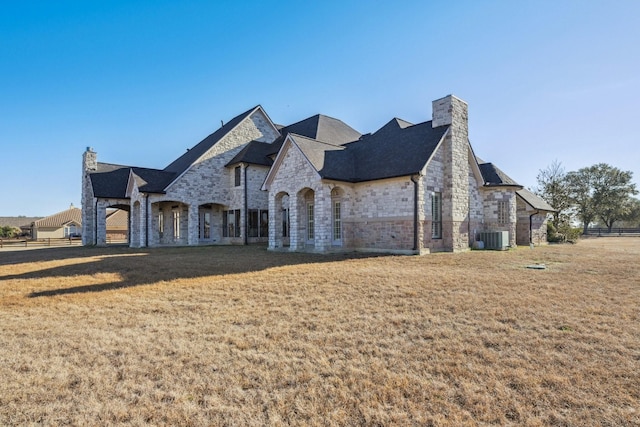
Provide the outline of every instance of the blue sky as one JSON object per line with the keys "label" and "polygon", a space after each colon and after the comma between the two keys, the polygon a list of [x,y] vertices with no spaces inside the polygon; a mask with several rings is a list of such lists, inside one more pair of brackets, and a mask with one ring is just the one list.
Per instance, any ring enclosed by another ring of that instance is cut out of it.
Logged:
{"label": "blue sky", "polygon": [[469,103],[471,142],[478,157],[494,163],[524,187],[535,186],[537,173],[557,159],[570,171],[602,162],[633,172],[635,182],[640,184],[640,139],[637,128],[640,113],[640,2],[634,0],[594,1],[321,1],[50,1],[0,2],[0,174],[0,216],[46,216],[80,203],[81,155],[88,145],[96,149],[99,161],[161,169],[235,115],[261,103],[275,123],[289,124],[317,113],[339,118],[363,133],[374,131],[395,116],[416,123],[431,119],[431,101],[451,93]]}

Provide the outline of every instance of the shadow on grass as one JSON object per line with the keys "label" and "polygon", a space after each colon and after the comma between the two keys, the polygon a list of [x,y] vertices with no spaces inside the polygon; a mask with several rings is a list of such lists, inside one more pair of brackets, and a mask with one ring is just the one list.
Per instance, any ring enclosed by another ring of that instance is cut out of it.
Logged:
{"label": "shadow on grass", "polygon": [[105,291],[153,284],[162,281],[263,271],[270,268],[315,263],[326,263],[343,260],[384,256],[379,254],[351,253],[321,255],[317,254],[278,252],[271,252],[260,246],[210,246],[204,247],[159,248],[150,249],[110,248],[81,248],[77,250],[59,251],[40,250],[19,256],[22,262],[36,262],[70,259],[78,261],[72,264],[19,274],[0,275],[0,280],[62,278],[82,275],[117,274],[121,277],[121,281],[101,284],[91,284],[30,292],[27,297],[32,298]]}

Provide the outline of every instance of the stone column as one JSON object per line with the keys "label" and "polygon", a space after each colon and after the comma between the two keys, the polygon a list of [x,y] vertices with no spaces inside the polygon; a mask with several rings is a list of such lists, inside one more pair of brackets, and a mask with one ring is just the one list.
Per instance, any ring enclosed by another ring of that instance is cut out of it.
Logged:
{"label": "stone column", "polygon": [[314,192],[314,241],[315,251],[320,252],[324,252],[331,248],[331,228],[332,223],[331,200],[331,190],[327,185],[322,185]]}
{"label": "stone column", "polygon": [[188,245],[199,245],[199,207],[197,203],[193,203],[188,206],[188,225],[187,223],[188,231],[188,235],[187,237]]}
{"label": "stone column", "polygon": [[300,237],[301,231],[301,226],[300,221],[304,221],[305,216],[303,212],[300,212],[301,208],[301,203],[304,207],[304,199],[300,203],[301,196],[297,193],[294,197],[290,195],[289,199],[290,231],[290,251],[295,251],[300,248],[304,248],[304,241],[300,242],[305,236]]}
{"label": "stone column", "polygon": [[96,214],[97,218],[97,225],[96,246],[106,246],[106,211],[107,205],[103,202],[98,202]]}

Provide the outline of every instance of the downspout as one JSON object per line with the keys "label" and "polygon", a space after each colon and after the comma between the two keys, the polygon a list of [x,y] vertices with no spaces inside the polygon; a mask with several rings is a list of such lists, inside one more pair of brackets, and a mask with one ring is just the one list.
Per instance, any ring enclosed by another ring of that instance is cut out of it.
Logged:
{"label": "downspout", "polygon": [[418,211],[418,181],[415,175],[411,175],[411,180],[414,184],[414,204],[413,227],[413,238],[414,242],[413,246],[413,250],[417,252],[419,251],[418,244],[418,216],[419,218]]}
{"label": "downspout", "polygon": [[145,223],[145,247],[149,247],[149,195],[147,192],[145,195],[146,202]]}
{"label": "downspout", "polygon": [[532,218],[536,215],[540,213],[539,210],[529,216],[529,224],[530,246],[533,242],[532,227]]}
{"label": "downspout", "polygon": [[98,214],[97,210],[98,202],[97,197],[95,201],[94,212],[94,246],[97,246],[97,239],[98,223],[97,225]]}
{"label": "downspout", "polygon": [[244,245],[248,245],[248,197],[247,174],[247,170],[249,166],[247,163],[244,168],[244,208],[245,222]]}

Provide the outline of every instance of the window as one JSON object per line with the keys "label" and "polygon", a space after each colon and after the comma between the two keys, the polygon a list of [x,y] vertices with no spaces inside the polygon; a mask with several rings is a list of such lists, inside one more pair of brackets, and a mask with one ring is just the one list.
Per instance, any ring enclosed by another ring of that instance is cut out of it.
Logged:
{"label": "window", "polygon": [[315,236],[314,229],[315,224],[314,217],[314,204],[310,202],[307,206],[307,240],[314,240]]}
{"label": "window", "polygon": [[341,218],[341,201],[335,201],[333,205],[333,240],[338,241],[342,239]]}
{"label": "window", "polygon": [[228,211],[223,211],[223,237],[240,237],[240,210],[230,210]]}
{"label": "window", "polygon": [[248,222],[249,232],[248,237],[268,237],[268,210],[249,210]]}
{"label": "window", "polygon": [[163,237],[164,229],[164,214],[162,210],[161,209],[158,215],[158,227],[159,237],[161,238]]}
{"label": "window", "polygon": [[200,215],[199,238],[207,239],[211,239],[211,212],[205,212]]}
{"label": "window", "polygon": [[240,186],[241,184],[241,166],[237,166],[236,168],[235,166],[234,173],[235,178],[234,180],[235,186]]}
{"label": "window", "polygon": [[72,223],[65,226],[64,227],[63,234],[64,232],[64,237],[74,237],[79,234],[79,232],[76,223]]}
{"label": "window", "polygon": [[442,239],[442,192],[434,192],[432,196],[432,239]]}
{"label": "window", "polygon": [[179,239],[180,237],[180,211],[178,210],[174,210],[173,213],[173,235],[175,239]]}
{"label": "window", "polygon": [[289,237],[289,209],[287,208],[283,208],[282,211],[282,236],[285,237]]}
{"label": "window", "polygon": [[498,208],[497,213],[498,219],[498,223],[508,223],[509,216],[508,207],[508,202],[506,201],[498,201]]}

